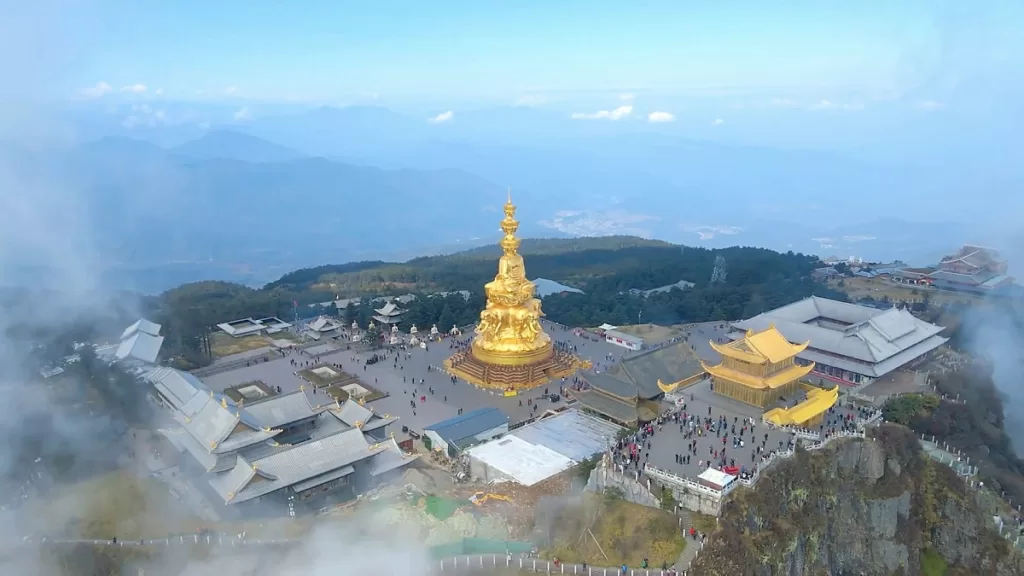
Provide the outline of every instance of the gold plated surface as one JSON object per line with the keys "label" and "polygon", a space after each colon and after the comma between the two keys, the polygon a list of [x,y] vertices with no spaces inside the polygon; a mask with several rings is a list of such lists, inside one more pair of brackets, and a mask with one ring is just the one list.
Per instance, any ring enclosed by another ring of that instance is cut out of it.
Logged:
{"label": "gold plated surface", "polygon": [[485,285],[486,304],[480,315],[474,338],[469,350],[460,351],[445,363],[449,371],[478,386],[508,390],[532,388],[553,379],[571,375],[579,366],[579,360],[568,354],[555,351],[551,338],[544,332],[539,320],[543,316],[541,301],[535,297],[535,285],[527,279],[523,257],[517,252],[521,242],[516,236],[519,224],[515,217],[516,208],[509,196],[500,225],[504,235],[499,243],[503,251],[494,280]]}
{"label": "gold plated surface", "polygon": [[519,224],[515,217],[516,208],[509,199],[504,206],[504,216],[500,226],[505,235],[500,242],[503,252],[498,264],[498,272],[493,281],[485,284],[486,306],[481,315],[472,347],[480,359],[499,364],[519,365],[537,360],[539,356],[550,354],[551,340],[539,324],[542,313],[540,300],[535,297],[535,285],[527,279],[523,258],[518,252],[520,241],[515,235]]}

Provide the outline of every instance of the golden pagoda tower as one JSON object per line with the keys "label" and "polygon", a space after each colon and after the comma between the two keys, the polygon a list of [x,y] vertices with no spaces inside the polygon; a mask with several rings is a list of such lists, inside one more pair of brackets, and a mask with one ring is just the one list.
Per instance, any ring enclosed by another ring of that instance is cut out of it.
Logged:
{"label": "golden pagoda tower", "polygon": [[712,366],[702,361],[703,369],[711,375],[715,393],[762,408],[774,403],[781,397],[788,397],[801,390],[800,380],[813,370],[814,364],[800,365],[795,362],[796,355],[805,350],[810,343],[792,344],[773,325],[758,334],[749,329],[743,338],[723,345],[711,341],[710,346],[722,356],[722,363]]}
{"label": "golden pagoda tower", "polygon": [[469,349],[458,352],[446,361],[446,368],[453,374],[481,387],[514,391],[536,387],[551,380],[571,375],[581,364],[574,356],[555,350],[551,339],[543,330],[539,320],[543,315],[540,300],[535,297],[535,285],[527,279],[523,258],[518,252],[520,241],[516,236],[519,224],[515,217],[516,208],[509,194],[500,227],[504,235],[499,243],[503,252],[498,263],[498,271],[493,281],[485,285],[486,303]]}

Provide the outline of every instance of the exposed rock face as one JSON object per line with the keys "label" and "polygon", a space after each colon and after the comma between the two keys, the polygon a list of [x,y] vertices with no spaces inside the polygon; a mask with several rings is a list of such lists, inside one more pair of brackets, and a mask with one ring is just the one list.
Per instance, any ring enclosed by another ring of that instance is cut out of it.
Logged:
{"label": "exposed rock face", "polygon": [[886,425],[876,430],[870,439],[852,439],[835,443],[815,453],[801,452],[761,478],[754,490],[739,489],[724,506],[719,528],[690,569],[696,576],[914,576],[922,574],[922,562],[949,566],[948,575],[1024,575],[1021,556],[992,530],[991,521],[978,510],[972,495],[950,469],[925,457],[913,433],[903,427]]}

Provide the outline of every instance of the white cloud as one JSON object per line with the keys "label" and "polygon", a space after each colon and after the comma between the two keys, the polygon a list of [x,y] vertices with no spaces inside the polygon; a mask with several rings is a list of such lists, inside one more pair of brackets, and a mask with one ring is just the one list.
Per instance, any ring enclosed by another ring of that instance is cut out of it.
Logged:
{"label": "white cloud", "polygon": [[918,107],[922,110],[927,111],[936,111],[944,109],[945,105],[941,102],[930,100],[926,100],[918,103]]}
{"label": "white cloud", "polygon": [[454,116],[454,112],[449,110],[441,113],[433,117],[428,118],[428,122],[435,124],[443,123],[451,121]]}
{"label": "white cloud", "polygon": [[237,110],[234,114],[234,119],[237,121],[242,121],[246,120],[250,117],[250,113],[248,108],[243,106]]}
{"label": "white cloud", "polygon": [[98,98],[103,96],[112,90],[112,86],[110,84],[101,81],[93,86],[86,88],[82,90],[82,95],[88,98]]}
{"label": "white cloud", "polygon": [[604,110],[593,113],[575,113],[571,115],[571,119],[605,119],[614,121],[623,119],[631,115],[633,110],[633,105],[625,105],[612,110]]}
{"label": "white cloud", "polygon": [[858,103],[841,103],[823,99],[809,108],[812,110],[840,110],[853,111],[862,110],[864,106]]}
{"label": "white cloud", "polygon": [[648,114],[648,121],[654,123],[666,123],[675,121],[675,117],[672,113],[661,111],[656,111]]}
{"label": "white cloud", "polygon": [[713,126],[719,126],[724,124],[725,120],[721,118],[717,118],[711,122],[712,127]]}
{"label": "white cloud", "polygon": [[212,123],[208,122],[202,122],[196,125],[202,130],[206,130],[210,129]]}
{"label": "white cloud", "polygon": [[228,87],[224,89],[224,93],[228,95],[236,94],[237,90],[238,90],[236,86],[228,86]]}
{"label": "white cloud", "polygon": [[163,94],[163,89],[161,88],[157,88],[154,92],[154,94],[158,96]]}
{"label": "white cloud", "polygon": [[619,95],[619,99],[622,101],[632,101],[635,99],[635,95],[631,93],[624,93]]}
{"label": "white cloud", "polygon": [[799,107],[800,103],[795,100],[787,98],[772,98],[768,103],[769,106],[773,107],[790,108]]}
{"label": "white cloud", "polygon": [[120,92],[127,93],[140,94],[145,93],[147,89],[146,86],[140,83],[135,83],[137,84],[127,85],[120,88]]}

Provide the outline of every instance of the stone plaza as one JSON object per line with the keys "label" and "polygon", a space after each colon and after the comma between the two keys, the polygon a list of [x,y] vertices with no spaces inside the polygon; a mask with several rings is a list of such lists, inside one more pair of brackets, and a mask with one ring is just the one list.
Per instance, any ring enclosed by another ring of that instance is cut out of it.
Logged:
{"label": "stone plaza", "polygon": [[[342,341],[323,342],[303,350],[296,349],[283,353],[271,348],[247,353],[245,362],[239,366],[202,377],[203,381],[214,390],[221,390],[257,381],[283,393],[310,386],[300,375],[301,371],[323,365],[335,366],[388,396],[368,403],[376,412],[400,417],[395,438],[400,441],[407,437],[401,427],[420,432],[427,426],[457,415],[460,409],[466,412],[485,407],[497,407],[508,415],[511,423],[522,421],[547,410],[563,407],[566,399],[564,393],[558,402],[551,402],[544,394],[558,394],[561,382],[555,382],[507,398],[498,391],[480,389],[460,380],[452,381],[452,377],[442,371],[443,361],[454,352],[457,345],[466,343],[472,336],[468,332],[461,336],[428,343],[426,349],[418,347],[397,347],[373,351]],[[607,366],[616,362],[631,351],[604,341],[577,335],[571,329],[545,321],[544,328],[556,343],[575,348],[575,353],[599,366]],[[376,355],[380,361],[366,363]],[[318,391],[329,402],[326,393]],[[232,360],[226,357],[220,363]]]}

